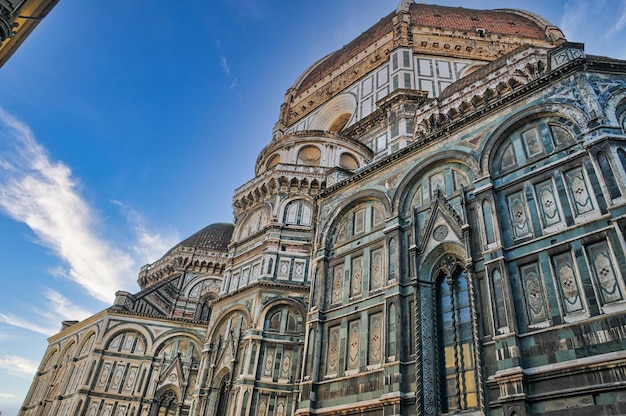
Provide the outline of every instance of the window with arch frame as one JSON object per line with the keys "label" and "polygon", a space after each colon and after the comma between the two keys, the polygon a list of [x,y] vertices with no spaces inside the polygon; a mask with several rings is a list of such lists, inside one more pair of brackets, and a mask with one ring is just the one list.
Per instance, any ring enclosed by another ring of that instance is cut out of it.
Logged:
{"label": "window with arch frame", "polygon": [[284,220],[284,224],[308,226],[312,224],[312,215],[313,213],[311,205],[306,201],[302,200],[297,200],[289,202],[285,208],[284,215]]}
{"label": "window with arch frame", "polygon": [[476,366],[474,354],[471,315],[467,277],[464,270],[457,266],[450,275],[440,272],[435,281],[435,288],[437,303],[437,343],[438,347],[440,405],[443,413],[463,411],[478,407],[478,399],[476,375]]}
{"label": "window with arch frame", "polygon": [[499,175],[508,173],[544,158],[553,153],[576,143],[576,128],[573,122],[563,117],[547,116],[530,121],[512,130],[498,146],[491,164],[492,173]]}

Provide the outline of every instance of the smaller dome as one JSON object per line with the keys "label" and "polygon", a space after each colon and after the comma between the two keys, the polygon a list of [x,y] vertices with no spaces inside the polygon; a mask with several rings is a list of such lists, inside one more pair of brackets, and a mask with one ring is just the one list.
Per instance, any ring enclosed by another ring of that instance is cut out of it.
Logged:
{"label": "smaller dome", "polygon": [[229,223],[216,223],[207,226],[170,249],[163,257],[155,262],[142,267],[137,281],[142,290],[168,279],[180,275],[180,269],[197,264],[205,268],[205,272],[222,274],[225,266],[224,260],[228,252],[228,248],[234,229],[234,225]]}
{"label": "smaller dome", "polygon": [[176,245],[171,251],[179,247],[183,247],[211,251],[219,251],[226,252],[228,249],[228,244],[230,243],[234,228],[234,225],[229,223],[216,223],[207,226]]}

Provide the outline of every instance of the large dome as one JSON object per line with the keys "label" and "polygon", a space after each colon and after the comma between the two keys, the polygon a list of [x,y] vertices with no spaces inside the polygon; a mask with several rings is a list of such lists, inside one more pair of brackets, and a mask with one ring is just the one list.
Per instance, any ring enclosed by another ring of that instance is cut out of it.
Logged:
{"label": "large dome", "polygon": [[[560,29],[541,17],[523,10],[515,9],[480,10],[432,5],[418,4],[411,0],[403,0],[395,11],[382,19],[345,46],[319,60],[304,71],[286,92],[273,139],[294,131],[336,128],[332,132],[348,127],[372,113],[376,103],[398,88],[425,90],[432,99],[445,87],[440,81],[448,85],[474,70],[497,59],[521,46],[552,48],[566,41]],[[350,108],[334,105],[325,108],[321,107],[342,94],[357,96],[357,103]],[[431,76],[430,66],[438,65],[437,60],[447,62],[455,67]],[[331,120],[333,124],[320,124],[316,112]],[[359,98],[370,99],[367,95],[374,91],[370,103],[361,102]],[[426,80],[422,77],[438,78],[440,73],[441,80]]]}
{"label": "large dome", "polygon": [[[557,28],[546,20],[530,12],[514,9],[480,10],[432,5],[411,3],[409,7],[410,25],[473,33],[478,29],[484,34],[488,34],[533,39],[540,41],[553,41],[551,31]],[[351,59],[355,57],[366,48],[378,41],[393,30],[393,17],[397,12],[393,12],[349,43],[335,52],[328,55],[311,66],[296,83],[294,87],[298,94],[313,86],[319,81]]]}

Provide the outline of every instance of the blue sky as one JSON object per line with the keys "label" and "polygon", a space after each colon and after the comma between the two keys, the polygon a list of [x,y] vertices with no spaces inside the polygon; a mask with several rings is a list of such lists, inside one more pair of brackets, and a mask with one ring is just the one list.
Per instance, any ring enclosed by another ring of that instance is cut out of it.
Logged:
{"label": "blue sky", "polygon": [[[268,143],[286,90],[310,64],[347,43],[396,8],[397,0],[324,0],[316,2],[277,2],[269,0],[183,0],[176,2],[110,0],[106,1],[62,0],[0,71],[0,283],[0,410],[4,416],[14,416],[25,395],[47,344],[46,338],[59,330],[61,320],[81,319],[110,305],[116,290],[137,291],[136,280],[140,266],[157,259],[174,244],[208,224],[232,220],[231,200],[234,189],[252,178],[257,153]],[[587,1],[527,0],[522,7],[543,16],[561,28],[570,41],[585,43],[587,53],[626,59],[626,0]],[[477,8],[519,7],[519,1],[441,1],[437,4]]]}

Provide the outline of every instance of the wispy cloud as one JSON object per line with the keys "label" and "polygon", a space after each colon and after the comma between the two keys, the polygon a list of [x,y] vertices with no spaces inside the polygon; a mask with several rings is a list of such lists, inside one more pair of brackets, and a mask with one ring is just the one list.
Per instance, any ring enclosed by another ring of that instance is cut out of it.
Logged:
{"label": "wispy cloud", "polygon": [[[225,75],[229,78],[231,78],[231,72],[230,67],[225,56],[220,56],[220,66]],[[229,89],[233,89],[236,87],[237,83],[237,78],[233,78],[229,86]]]}
{"label": "wispy cloud", "polygon": [[230,68],[228,64],[227,60],[224,56],[220,56],[220,66],[222,70],[227,77],[230,77]]}
{"label": "wispy cloud", "polygon": [[86,318],[91,315],[94,311],[89,311],[76,305],[60,293],[52,289],[48,289],[44,297],[48,300],[48,310],[53,313],[43,314],[57,322],[60,318],[63,320],[81,320]]}
{"label": "wispy cloud", "polygon": [[136,272],[134,259],[128,254],[116,248],[98,236],[95,230],[98,216],[79,194],[79,185],[69,168],[61,162],[52,161],[26,125],[0,108],[0,145],[4,146],[3,157],[0,161],[0,208],[13,219],[25,223],[34,232],[40,244],[49,248],[65,262],[64,275],[87,290],[90,295],[107,303],[112,301],[115,291],[130,286]]}
{"label": "wispy cloud", "polygon": [[[558,24],[568,40],[575,42],[585,42],[585,49],[588,54],[609,56],[620,59],[624,59],[626,52],[622,42],[623,32],[626,27],[626,0],[614,1],[598,0],[591,2],[584,0],[569,0],[562,7],[561,17]],[[591,26],[589,22],[595,22]]]}
{"label": "wispy cloud", "polygon": [[611,26],[607,32],[608,36],[609,35],[615,34],[621,31],[626,25],[626,0],[622,0],[621,8],[619,16],[616,22],[613,26]]}
{"label": "wispy cloud", "polygon": [[180,241],[178,233],[174,230],[158,232],[150,228],[147,224],[143,216],[137,211],[131,208],[126,204],[120,201],[112,200],[111,202],[119,207],[126,220],[131,226],[134,232],[134,244],[132,248],[137,260],[141,265],[154,262],[162,256],[168,250]]}
{"label": "wispy cloud", "polygon": [[31,321],[15,315],[11,314],[0,313],[0,322],[4,323],[8,325],[16,327],[21,328],[48,336],[54,335],[61,328],[58,322],[53,326],[46,326],[39,324],[35,323]]}
{"label": "wispy cloud", "polygon": [[585,18],[589,13],[589,4],[585,1],[574,0],[566,3],[559,25],[559,26],[569,40],[576,41],[580,41],[580,39],[584,39],[584,32],[586,25],[582,24],[585,22]]}
{"label": "wispy cloud", "polygon": [[[36,372],[39,364],[35,362],[23,357],[15,355],[6,355],[4,356],[0,356],[0,369],[10,374],[21,377],[29,378],[33,376]],[[4,394],[6,398],[13,397],[11,394]]]}
{"label": "wispy cloud", "polygon": [[11,398],[15,398],[16,396],[14,394],[8,393],[0,393],[0,398],[4,398],[6,399]]}
{"label": "wispy cloud", "polygon": [[[60,293],[52,289],[47,289],[44,295],[45,303],[40,305],[40,301],[36,304],[40,306],[27,305],[24,310],[29,312],[20,316],[12,314],[0,313],[0,322],[8,325],[42,334],[46,336],[50,336],[58,332],[60,328],[60,322],[64,320],[83,320],[96,311],[89,311],[75,304]],[[29,318],[23,318],[25,314]]]}

